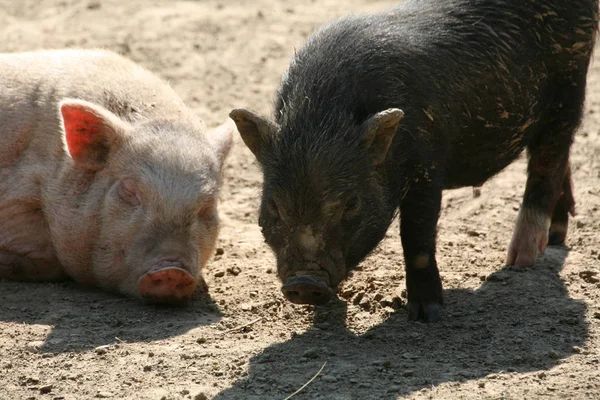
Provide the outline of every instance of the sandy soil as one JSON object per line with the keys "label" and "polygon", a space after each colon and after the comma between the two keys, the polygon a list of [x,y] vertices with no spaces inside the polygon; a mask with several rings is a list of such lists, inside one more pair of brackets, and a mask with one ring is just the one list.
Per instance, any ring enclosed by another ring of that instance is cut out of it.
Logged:
{"label": "sandy soil", "polygon": [[[223,255],[216,255],[204,273],[211,290],[208,298],[196,298],[188,308],[154,307],[72,284],[20,284],[0,281],[0,399],[85,399],[92,398],[163,399],[283,399],[306,382],[327,362],[319,376],[296,399],[372,399],[417,398],[444,399],[600,398],[600,65],[597,60],[592,68],[585,122],[577,137],[572,156],[578,216],[573,218],[566,247],[549,248],[532,268],[503,268],[505,253],[524,188],[525,164],[522,159],[483,186],[481,197],[474,198],[470,188],[445,192],[439,238],[439,260],[447,304],[443,322],[433,325],[407,322],[402,290],[405,284],[397,223],[390,229],[388,237],[343,286],[341,300],[321,310],[284,302],[274,272],[274,259],[262,241],[256,215],[261,176],[254,160],[239,138],[228,162],[221,206],[224,224],[219,242]],[[276,85],[293,52],[317,25],[350,11],[374,11],[390,6],[395,1],[363,0],[207,0],[203,1],[113,0],[0,0],[0,52],[66,47],[106,47],[126,55],[171,82],[175,89],[212,127],[225,120],[232,107],[248,106],[268,114]]]}

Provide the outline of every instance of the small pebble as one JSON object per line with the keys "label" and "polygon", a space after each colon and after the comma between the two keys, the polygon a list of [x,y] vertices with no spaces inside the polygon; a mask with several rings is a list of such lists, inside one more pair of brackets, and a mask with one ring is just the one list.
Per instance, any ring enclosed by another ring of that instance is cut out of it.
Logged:
{"label": "small pebble", "polygon": [[37,352],[44,346],[44,342],[42,341],[33,341],[26,344],[26,349],[31,352]]}
{"label": "small pebble", "polygon": [[379,302],[381,306],[386,307],[394,307],[395,303],[395,299],[399,299],[399,298],[388,295],[389,296],[384,296]]}
{"label": "small pebble", "polygon": [[102,345],[104,346],[99,346],[94,349],[94,350],[96,354],[101,355],[106,354],[110,346],[108,345]]}
{"label": "small pebble", "polygon": [[108,398],[113,397],[113,393],[106,391],[101,391],[97,393],[95,397],[100,398]]}
{"label": "small pebble", "polygon": [[363,292],[357,292],[355,296],[352,301],[354,305],[359,305],[361,301],[365,295],[365,293]]}
{"label": "small pebble", "polygon": [[48,384],[48,385],[41,386],[39,390],[41,394],[46,394],[51,392],[53,388],[53,386],[52,384]]}
{"label": "small pebble", "polygon": [[548,357],[555,359],[557,359],[561,357],[560,353],[554,350],[550,350],[548,353]]}
{"label": "small pebble", "polygon": [[227,273],[232,274],[230,275],[236,276],[240,274],[242,269],[237,266],[233,266],[228,268],[227,269]]}
{"label": "small pebble", "polygon": [[58,338],[53,338],[46,341],[51,345],[58,345],[63,343],[64,341],[64,339]]}
{"label": "small pebble", "polygon": [[598,272],[596,271],[587,270],[579,272],[579,275],[585,282],[590,283],[595,283],[600,282],[600,277],[597,276]]}
{"label": "small pebble", "polygon": [[359,303],[359,306],[364,309],[368,311],[371,307],[370,299],[366,296],[364,297],[363,297]]}
{"label": "small pebble", "polygon": [[356,292],[354,288],[350,287],[344,289],[340,292],[340,296],[343,298],[348,299],[352,297]]}
{"label": "small pebble", "polygon": [[87,4],[87,8],[90,10],[93,10],[101,8],[101,3],[98,1],[92,1]]}
{"label": "small pebble", "polygon": [[317,349],[315,348],[309,348],[303,353],[303,357],[309,358],[312,359],[319,358],[319,353]]}

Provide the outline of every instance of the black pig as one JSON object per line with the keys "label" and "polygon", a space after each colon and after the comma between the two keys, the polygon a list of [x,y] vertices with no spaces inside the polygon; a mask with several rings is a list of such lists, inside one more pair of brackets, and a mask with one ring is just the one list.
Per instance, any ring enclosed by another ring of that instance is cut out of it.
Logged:
{"label": "black pig", "polygon": [[246,145],[254,153],[265,175],[259,221],[264,237],[277,256],[277,267],[285,296],[294,303],[325,304],[331,297],[341,280],[379,243],[399,209],[406,273],[409,320],[438,320],[442,303],[442,287],[436,261],[436,229],[443,189],[480,185],[515,160],[525,147],[529,153],[528,176],[523,202],[508,251],[507,264],[529,265],[548,244],[562,243],[566,237],[568,214],[574,211],[568,153],[582,114],[588,68],[598,25],[598,0],[407,0],[394,9],[371,15],[350,16],[330,23],[318,30],[294,57],[278,91],[273,121],[241,108],[230,112]]}

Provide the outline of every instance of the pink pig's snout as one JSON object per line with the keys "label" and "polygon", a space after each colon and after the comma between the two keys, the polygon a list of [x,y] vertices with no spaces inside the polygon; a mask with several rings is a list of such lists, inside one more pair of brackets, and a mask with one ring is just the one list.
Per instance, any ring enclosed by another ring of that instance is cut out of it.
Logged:
{"label": "pink pig's snout", "polygon": [[149,272],[142,276],[139,282],[139,288],[140,292],[143,297],[165,302],[174,302],[184,300],[192,295],[196,289],[197,284],[196,280],[183,266],[183,264],[177,261],[163,260],[156,263]]}

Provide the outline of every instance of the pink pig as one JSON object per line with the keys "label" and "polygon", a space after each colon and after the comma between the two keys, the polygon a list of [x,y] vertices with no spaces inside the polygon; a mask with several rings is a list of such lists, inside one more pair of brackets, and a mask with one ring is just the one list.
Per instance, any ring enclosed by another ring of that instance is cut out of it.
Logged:
{"label": "pink pig", "polygon": [[217,206],[223,163],[230,149],[234,124],[225,124],[207,133],[203,122],[193,114],[169,86],[151,73],[130,61],[108,51],[86,50],[57,50],[0,55],[0,278],[27,281],[55,281],[70,277],[80,282],[133,296],[170,302],[188,298],[203,282],[200,271],[213,253],[219,229]]}

